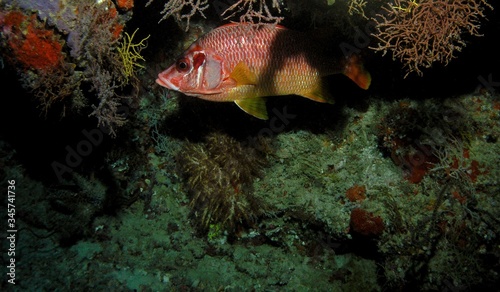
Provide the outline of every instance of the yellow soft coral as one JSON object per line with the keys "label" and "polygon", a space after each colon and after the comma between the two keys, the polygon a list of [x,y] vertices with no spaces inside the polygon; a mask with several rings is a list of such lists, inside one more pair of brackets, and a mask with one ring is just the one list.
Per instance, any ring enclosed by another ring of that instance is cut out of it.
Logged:
{"label": "yellow soft coral", "polygon": [[143,68],[145,67],[138,62],[141,61],[145,61],[145,60],[140,53],[148,45],[144,42],[150,37],[149,35],[137,43],[133,43],[133,39],[138,29],[137,29],[130,35],[126,32],[120,47],[117,48],[120,56],[123,63],[122,73],[124,78],[123,85],[128,84],[129,78],[133,76],[136,68]]}

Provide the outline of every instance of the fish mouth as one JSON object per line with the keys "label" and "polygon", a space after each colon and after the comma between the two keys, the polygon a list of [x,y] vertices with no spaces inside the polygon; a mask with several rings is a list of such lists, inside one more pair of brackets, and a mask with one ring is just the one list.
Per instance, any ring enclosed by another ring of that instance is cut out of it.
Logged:
{"label": "fish mouth", "polygon": [[168,79],[161,76],[161,74],[159,74],[157,80],[156,78],[156,83],[160,85],[169,89],[178,91],[179,89],[179,87],[172,84]]}

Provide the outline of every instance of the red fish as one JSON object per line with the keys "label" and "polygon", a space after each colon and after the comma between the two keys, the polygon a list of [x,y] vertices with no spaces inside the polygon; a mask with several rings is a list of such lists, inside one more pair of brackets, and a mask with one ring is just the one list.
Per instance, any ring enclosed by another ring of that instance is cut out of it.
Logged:
{"label": "red fish", "polygon": [[214,29],[194,42],[173,65],[158,75],[157,83],[166,88],[203,99],[222,102],[233,101],[244,111],[260,119],[268,119],[264,96],[299,95],[320,102],[333,102],[331,96],[325,91],[323,77],[334,74],[343,73],[363,89],[368,89],[371,81],[370,74],[363,67],[356,56],[338,58],[329,53],[324,47],[304,33],[290,30],[280,26],[265,25],[258,27],[242,24],[228,24]]}

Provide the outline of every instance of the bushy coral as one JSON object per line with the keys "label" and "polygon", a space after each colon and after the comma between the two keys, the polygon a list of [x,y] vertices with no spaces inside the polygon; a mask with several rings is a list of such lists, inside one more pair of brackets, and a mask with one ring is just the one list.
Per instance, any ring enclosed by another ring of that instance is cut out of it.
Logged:
{"label": "bushy coral", "polygon": [[178,165],[186,178],[186,185],[191,196],[191,206],[199,227],[206,231],[210,224],[220,224],[223,229],[233,231],[239,226],[251,225],[266,209],[258,199],[252,195],[252,181],[259,176],[261,169],[266,163],[266,159],[262,153],[253,148],[246,146],[226,134],[220,133],[214,133],[206,136],[206,142],[201,144],[187,144],[180,152],[177,158]]}
{"label": "bushy coral", "polygon": [[136,70],[145,68],[138,62],[146,60],[141,56],[141,51],[147,46],[146,41],[149,37],[149,36],[136,43],[134,41],[134,37],[138,29],[137,29],[130,35],[126,32],[120,45],[117,49],[123,64],[122,69],[122,73],[125,84],[129,83],[129,78],[135,77]]}
{"label": "bushy coral", "polygon": [[[120,109],[129,104],[130,99],[136,91],[138,81],[135,76],[137,69],[142,67],[138,62],[143,60],[139,52],[145,46],[141,41],[136,47],[131,38],[126,38],[122,41],[122,35],[127,17],[119,13],[111,1],[95,1],[91,0],[75,1],[19,1],[13,1],[13,6],[0,6],[0,26],[3,32],[0,37],[0,48],[8,61],[16,70],[24,87],[32,92],[46,112],[56,102],[65,101],[60,105],[63,117],[71,110],[97,118],[99,128],[112,135],[116,136],[116,129],[124,124],[126,120]],[[120,43],[125,50],[117,50]]]}
{"label": "bushy coral", "polygon": [[[188,31],[190,27],[190,20],[197,15],[206,18],[204,11],[208,9],[211,4],[224,20],[239,18],[239,22],[243,22],[259,24],[264,23],[270,23],[277,24],[285,18],[280,16],[283,3],[277,0],[268,1],[264,0],[243,0],[233,1],[234,3],[228,5],[225,3],[210,3],[206,0],[167,0],[161,13],[163,16],[160,21],[168,18],[173,17],[180,26],[182,22],[185,22],[185,30]],[[154,0],[149,0],[145,6],[149,6]]]}
{"label": "bushy coral", "polygon": [[494,9],[486,0],[453,1],[445,0],[395,0],[394,2],[382,7],[384,14],[378,14],[374,20],[377,31],[372,35],[379,40],[377,47],[371,48],[377,51],[381,51],[385,55],[388,51],[392,52],[393,59],[399,59],[407,69],[405,77],[411,72],[415,72],[419,75],[423,74],[420,68],[430,68],[434,62],[438,62],[447,65],[466,45],[462,35],[482,36],[479,31],[481,21],[486,17],[485,12],[486,8]]}
{"label": "bushy coral", "polygon": [[1,48],[7,61],[11,64],[18,67],[18,73],[25,77],[21,80],[24,86],[32,91],[34,95],[46,113],[48,108],[56,101],[61,101],[72,95],[78,85],[78,81],[72,75],[74,65],[67,63],[67,56],[63,50],[65,43],[61,37],[52,29],[46,27],[45,24],[38,19],[35,14],[29,14],[19,10],[12,10],[0,15],[0,25],[4,33],[0,38]]}

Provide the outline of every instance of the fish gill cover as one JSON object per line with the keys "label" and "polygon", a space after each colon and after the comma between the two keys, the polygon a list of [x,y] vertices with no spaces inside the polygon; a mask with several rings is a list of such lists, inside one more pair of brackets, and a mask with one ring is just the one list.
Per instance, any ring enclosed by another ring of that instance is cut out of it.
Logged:
{"label": "fish gill cover", "polygon": [[[331,0],[327,1],[275,0],[8,0],[0,2],[0,38],[2,94],[0,140],[0,175],[4,188],[5,227],[2,290],[60,290],[81,289],[217,291],[222,290],[288,291],[475,290],[495,290],[499,285],[500,119],[498,37],[499,33],[498,2],[483,0]],[[249,97],[232,104],[200,99],[160,86],[172,81],[157,76],[169,67],[194,72],[195,80],[207,88],[214,86],[221,58],[212,56],[211,48],[195,48],[193,55],[183,55],[190,46],[219,27],[230,24],[248,29],[246,33],[227,38],[235,43],[261,40],[244,38],[259,32],[283,27],[307,38],[305,45],[282,51],[278,45],[288,34],[267,40],[269,58],[280,57],[271,73],[260,75],[241,51],[224,81]],[[306,92],[293,92],[317,101],[327,92],[336,103],[318,103],[292,95],[276,97],[275,74],[292,80],[306,68],[318,69],[326,64],[323,52],[344,66],[343,74],[321,76],[321,85]],[[291,70],[285,64],[302,53],[309,66]],[[255,94],[256,80],[264,80],[273,89]],[[305,51],[313,48],[322,52],[318,59]],[[239,107],[257,116],[269,118],[263,121],[241,111]]]}

